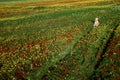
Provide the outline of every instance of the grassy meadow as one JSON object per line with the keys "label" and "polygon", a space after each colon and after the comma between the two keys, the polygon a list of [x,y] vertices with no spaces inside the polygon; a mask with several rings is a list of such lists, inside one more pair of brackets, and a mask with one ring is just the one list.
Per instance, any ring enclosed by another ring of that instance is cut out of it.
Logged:
{"label": "grassy meadow", "polygon": [[[119,69],[120,63],[120,2],[116,2],[108,0],[0,0],[0,79],[3,80],[120,80],[120,67]],[[95,17],[98,17],[100,22],[99,26],[95,28],[93,26]]]}

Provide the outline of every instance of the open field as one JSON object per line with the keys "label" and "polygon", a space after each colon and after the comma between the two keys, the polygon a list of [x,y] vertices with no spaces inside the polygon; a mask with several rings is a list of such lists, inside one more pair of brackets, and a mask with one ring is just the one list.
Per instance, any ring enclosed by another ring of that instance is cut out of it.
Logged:
{"label": "open field", "polygon": [[[17,0],[1,0],[0,3],[0,79],[5,80],[120,80],[120,67],[119,69],[120,63],[120,3],[111,1],[103,0],[33,0],[25,0],[21,1]],[[100,23],[99,27],[94,28],[93,26],[95,17],[99,17]]]}

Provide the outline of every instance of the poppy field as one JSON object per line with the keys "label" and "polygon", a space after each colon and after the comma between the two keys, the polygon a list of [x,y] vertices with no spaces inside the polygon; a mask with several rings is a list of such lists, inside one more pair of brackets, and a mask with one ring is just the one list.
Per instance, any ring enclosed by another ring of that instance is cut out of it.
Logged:
{"label": "poppy field", "polygon": [[[120,63],[120,5],[119,1],[101,0],[43,0],[1,0],[0,3],[0,79],[3,80],[120,80],[120,67],[119,69]],[[94,20],[97,16],[99,18],[100,24],[98,27],[93,28]]]}

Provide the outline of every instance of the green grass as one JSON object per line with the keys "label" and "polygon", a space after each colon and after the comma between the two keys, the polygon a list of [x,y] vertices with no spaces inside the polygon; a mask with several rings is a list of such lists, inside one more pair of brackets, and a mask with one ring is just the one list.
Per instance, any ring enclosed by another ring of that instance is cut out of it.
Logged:
{"label": "green grass", "polygon": [[[115,35],[119,36],[119,28],[120,27],[116,28],[120,21],[119,14],[120,16],[119,3],[107,2],[109,1],[90,4],[83,4],[79,6],[75,5],[58,5],[60,4],[53,6],[38,6],[36,3],[35,6],[28,5],[28,1],[23,3],[29,6],[27,6],[21,7],[20,5],[16,6],[13,6],[18,3],[16,2],[9,4],[6,0],[5,5],[6,3],[5,7],[1,6],[0,5],[0,9],[6,9],[11,11],[7,11],[12,15],[7,15],[4,11],[0,13],[5,15],[0,19],[0,59],[1,57],[0,66],[0,78],[4,80],[7,79],[20,79],[24,78],[25,79],[27,78],[31,80],[36,79],[43,79],[41,80],[50,79],[55,80],[59,79],[72,80],[76,80],[80,79],[82,80],[95,79],[102,78],[100,79],[105,79],[105,74],[99,74],[100,71],[102,73],[101,68],[107,62],[107,58],[105,58],[105,62],[101,61],[97,68],[95,68],[102,56],[105,48],[107,47],[109,51],[109,46],[106,46],[110,40],[110,36],[115,32]],[[99,27],[95,28],[93,28],[93,24],[94,20],[95,17],[99,17],[100,21],[100,23]],[[117,44],[115,49],[119,50],[119,44]],[[15,14],[12,10],[16,10]],[[114,73],[114,77],[118,75]],[[21,10],[24,9],[24,11]],[[111,64],[111,62],[108,63]],[[110,75],[109,72],[108,75]],[[119,42],[119,37],[118,40]],[[100,75],[102,76],[97,76]]]}

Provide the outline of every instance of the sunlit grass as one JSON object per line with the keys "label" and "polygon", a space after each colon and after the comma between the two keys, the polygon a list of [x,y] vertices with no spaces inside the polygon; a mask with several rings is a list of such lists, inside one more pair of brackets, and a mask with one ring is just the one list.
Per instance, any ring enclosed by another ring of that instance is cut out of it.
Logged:
{"label": "sunlit grass", "polygon": [[[118,3],[116,3],[100,0],[92,0],[94,1],[88,0],[87,1],[81,0],[69,0],[71,1],[65,0],[42,1],[36,2],[30,2],[33,0],[29,1],[20,1],[20,3],[16,1],[12,2],[0,2],[0,15],[0,51],[0,59],[1,57],[0,66],[1,70],[0,71],[0,78],[5,79],[11,78],[14,79],[21,79],[22,76],[24,79],[29,78],[39,79],[38,77],[45,79],[44,75],[47,75],[47,78],[56,79],[61,78],[68,79],[76,79],[80,78],[80,75],[85,79],[89,78],[93,73],[95,71],[94,67],[99,59],[102,52],[111,34],[114,30],[114,27],[119,24],[119,12],[120,12],[119,8]],[[93,28],[94,18],[98,16],[100,20],[100,24],[97,28]],[[116,31],[115,35],[119,35],[119,26]],[[117,45],[117,49],[120,47]],[[17,74],[20,72],[20,75]],[[6,78],[3,77],[6,76]],[[80,73],[79,71],[80,68]]]}

